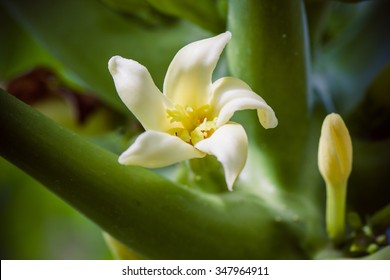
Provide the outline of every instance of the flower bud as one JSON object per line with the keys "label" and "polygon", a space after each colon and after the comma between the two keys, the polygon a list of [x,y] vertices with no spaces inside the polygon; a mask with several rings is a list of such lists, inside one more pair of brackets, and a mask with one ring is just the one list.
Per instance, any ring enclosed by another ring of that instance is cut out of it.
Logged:
{"label": "flower bud", "polygon": [[341,243],[344,239],[345,229],[345,207],[347,191],[347,181],[352,169],[352,142],[347,128],[341,117],[337,114],[333,113],[327,116],[323,123],[319,142],[318,159],[318,164],[320,172],[326,183],[327,202],[326,203],[326,224],[328,235],[333,242],[337,245]]}
{"label": "flower bud", "polygon": [[352,142],[347,128],[340,115],[331,112],[325,119],[323,123],[320,137],[318,155],[318,164],[321,175],[327,183],[337,186],[345,184],[351,172],[352,166]]}

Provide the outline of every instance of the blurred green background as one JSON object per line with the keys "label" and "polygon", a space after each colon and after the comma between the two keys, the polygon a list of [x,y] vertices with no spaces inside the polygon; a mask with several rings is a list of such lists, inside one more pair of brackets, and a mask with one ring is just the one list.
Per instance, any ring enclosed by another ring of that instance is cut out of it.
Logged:
{"label": "blurred green background", "polygon": [[27,175],[1,158],[0,163],[0,206],[1,228],[0,239],[1,259],[108,259],[112,258],[104,242],[101,230],[93,223]]}

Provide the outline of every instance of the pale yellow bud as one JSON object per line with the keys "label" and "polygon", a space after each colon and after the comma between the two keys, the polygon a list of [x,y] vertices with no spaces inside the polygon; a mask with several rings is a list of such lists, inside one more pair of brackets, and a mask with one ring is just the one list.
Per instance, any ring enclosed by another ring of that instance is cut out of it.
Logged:
{"label": "pale yellow bud", "polygon": [[326,182],[335,185],[345,184],[352,170],[352,144],[348,129],[339,114],[331,113],[325,119],[323,123],[320,137],[318,155],[318,164],[320,172]]}
{"label": "pale yellow bud", "polygon": [[326,183],[327,198],[326,213],[326,221],[327,231],[330,238],[336,245],[343,241],[345,230],[345,206],[347,191],[347,181],[352,169],[352,144],[349,132],[342,119],[339,114],[332,113],[327,116],[323,122],[319,144],[318,157],[318,164],[320,172]]}

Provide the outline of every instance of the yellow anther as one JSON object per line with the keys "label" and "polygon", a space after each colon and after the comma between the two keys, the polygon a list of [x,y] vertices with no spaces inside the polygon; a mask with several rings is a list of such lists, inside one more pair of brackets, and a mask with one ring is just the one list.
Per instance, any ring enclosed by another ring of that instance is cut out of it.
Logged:
{"label": "yellow anther", "polygon": [[216,117],[211,121],[209,121],[211,114],[209,105],[205,105],[195,109],[193,107],[189,106],[184,107],[176,104],[175,109],[167,110],[168,117],[171,123],[176,125],[167,132],[180,138],[184,141],[190,144],[194,145],[198,142],[211,136],[216,129]]}

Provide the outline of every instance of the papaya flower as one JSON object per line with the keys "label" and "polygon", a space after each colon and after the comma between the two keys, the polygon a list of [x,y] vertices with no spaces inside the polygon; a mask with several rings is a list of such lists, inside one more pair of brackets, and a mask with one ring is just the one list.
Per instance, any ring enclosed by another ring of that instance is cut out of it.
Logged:
{"label": "papaya flower", "polygon": [[214,156],[223,165],[227,187],[231,190],[236,179],[244,167],[247,157],[248,142],[246,133],[241,125],[229,121],[236,111],[246,109],[256,109],[260,123],[265,128],[274,128],[278,122],[274,112],[271,107],[244,82],[234,77],[223,77],[212,83],[212,73],[224,48],[231,38],[231,32],[226,32],[217,36],[190,43],[182,48],[173,59],[166,73],[162,94],[154,83],[148,71],[144,66],[133,60],[115,56],[109,60],[108,66],[120,98],[142,125],[145,130],[126,151],[119,156],[119,163],[126,165],[134,165],[150,168],[158,168],[194,158],[202,158],[208,154]]}
{"label": "papaya flower", "polygon": [[319,170],[326,184],[327,201],[326,208],[326,219],[327,231],[330,238],[336,245],[343,241],[345,229],[345,207],[347,192],[347,182],[351,172],[352,168],[353,151],[351,138],[348,130],[341,116],[335,113],[330,113],[323,121],[319,143],[318,156],[318,164]]}

